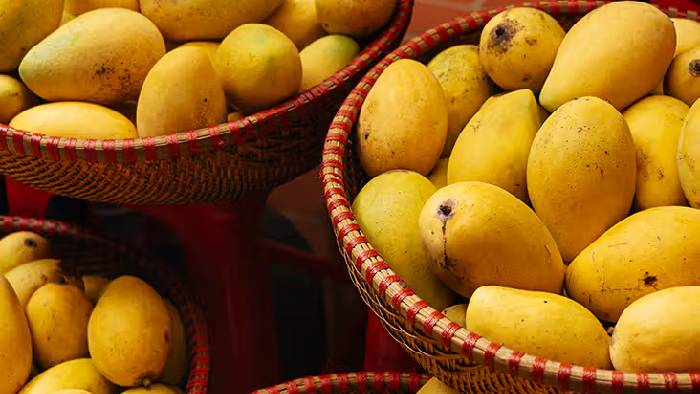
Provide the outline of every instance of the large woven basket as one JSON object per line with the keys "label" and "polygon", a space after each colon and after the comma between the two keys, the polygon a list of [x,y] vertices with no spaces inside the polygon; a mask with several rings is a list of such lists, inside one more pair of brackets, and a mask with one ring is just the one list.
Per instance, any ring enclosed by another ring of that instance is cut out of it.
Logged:
{"label": "large woven basket", "polygon": [[[362,298],[381,319],[389,333],[429,372],[460,391],[481,393],[500,392],[555,392],[570,390],[592,392],[700,391],[700,374],[676,373],[638,374],[588,368],[562,363],[509,349],[467,330],[452,322],[416,295],[386,263],[363,234],[351,208],[351,201],[367,178],[359,166],[353,150],[354,129],[362,103],[378,77],[388,65],[402,58],[428,59],[442,49],[456,43],[477,43],[481,27],[503,8],[463,15],[429,30],[392,52],[367,74],[346,100],[335,118],[327,135],[323,153],[321,175],[328,212],[350,275]],[[565,29],[586,13],[604,3],[600,1],[542,1],[523,5],[541,8],[558,18]],[[673,16],[698,19],[697,13],[670,9],[664,11]]]}
{"label": "large woven basket", "polygon": [[397,10],[388,25],[368,43],[354,61],[321,84],[271,109],[258,112],[240,120],[199,130],[151,138],[103,141],[50,137],[12,129],[0,123],[0,172],[30,186],[67,197],[124,204],[166,204],[215,202],[235,199],[248,192],[271,189],[315,167],[318,163],[325,134],[333,116],[346,96],[368,69],[400,43],[409,24],[414,0],[397,0]]}
{"label": "large woven basket", "polygon": [[207,323],[202,311],[196,304],[178,276],[161,262],[157,262],[126,246],[98,237],[70,224],[55,221],[28,219],[17,217],[0,216],[0,236],[17,231],[32,231],[45,237],[51,241],[53,255],[62,260],[62,268],[66,271],[82,275],[88,274],[112,277],[127,274],[139,276],[170,300],[178,309],[186,329],[188,352],[190,363],[186,387],[188,394],[207,394],[209,367],[209,352]]}
{"label": "large woven basket", "polygon": [[307,377],[298,379],[256,391],[252,394],[276,394],[291,393],[308,394],[335,393],[339,394],[354,393],[416,393],[428,380],[430,376],[412,373],[384,372],[385,373],[362,372],[358,373],[334,374]]}

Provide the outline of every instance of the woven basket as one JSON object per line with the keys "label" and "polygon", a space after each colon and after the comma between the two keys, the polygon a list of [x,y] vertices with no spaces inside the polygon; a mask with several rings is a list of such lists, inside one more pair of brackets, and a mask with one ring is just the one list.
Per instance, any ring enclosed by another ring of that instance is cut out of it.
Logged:
{"label": "woven basket", "polygon": [[[392,52],[367,74],[346,100],[335,118],[327,135],[323,153],[321,175],[328,212],[351,278],[359,290],[362,298],[380,318],[390,334],[428,371],[446,383],[464,392],[488,393],[492,392],[553,393],[570,390],[590,392],[643,392],[700,390],[700,374],[677,373],[639,374],[596,369],[567,364],[511,350],[458,326],[418,297],[389,267],[363,234],[351,208],[351,201],[367,178],[361,168],[353,150],[354,127],[363,101],[380,74],[390,64],[402,58],[428,59],[447,46],[459,43],[478,43],[480,30],[488,20],[504,8],[463,15],[430,30]],[[542,1],[523,5],[540,8],[557,17],[566,29],[584,14],[604,3],[600,1]],[[698,19],[697,13],[667,9],[668,15]]]}
{"label": "woven basket", "polygon": [[430,377],[425,375],[410,373],[386,372],[382,373],[363,372],[359,373],[333,374],[301,378],[271,387],[255,391],[253,394],[270,394],[297,393],[301,394],[324,393],[336,393],[340,394],[351,393],[416,393],[427,381]]}
{"label": "woven basket", "polygon": [[208,328],[202,311],[194,302],[178,276],[173,273],[167,266],[147,258],[127,247],[95,236],[72,225],[56,221],[38,220],[15,217],[0,216],[0,236],[17,231],[32,231],[45,237],[50,240],[54,256],[62,260],[62,267],[65,271],[82,275],[90,274],[111,277],[127,274],[137,275],[146,281],[174,304],[178,309],[186,329],[188,352],[190,361],[189,372],[186,386],[188,394],[207,394],[209,367]]}
{"label": "woven basket", "polygon": [[123,204],[160,204],[203,203],[236,199],[248,192],[271,189],[315,167],[318,163],[325,134],[333,116],[346,96],[367,70],[401,42],[411,17],[413,0],[398,0],[397,11],[387,25],[350,64],[319,85],[271,109],[255,113],[241,120],[199,130],[151,138],[106,141],[51,137],[12,129],[0,123],[0,172],[30,186],[67,197]]}

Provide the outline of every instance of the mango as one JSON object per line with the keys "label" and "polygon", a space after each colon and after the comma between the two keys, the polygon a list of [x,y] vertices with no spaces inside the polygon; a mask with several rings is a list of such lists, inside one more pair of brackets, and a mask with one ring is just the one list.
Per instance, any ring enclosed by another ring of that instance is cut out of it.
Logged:
{"label": "mango", "polygon": [[692,372],[700,370],[700,360],[697,356],[700,352],[700,338],[697,331],[700,326],[700,286],[682,286],[665,289],[646,295],[625,308],[615,328],[610,349],[611,358],[615,369],[628,372],[679,372]]}
{"label": "mango", "polygon": [[401,169],[412,170],[426,176],[436,164],[441,156],[447,135],[448,125],[448,113],[445,95],[438,81],[426,66],[414,60],[402,59],[388,66],[380,76],[362,104],[357,130],[358,153],[364,170],[372,177],[390,170]]}
{"label": "mango", "polygon": [[63,14],[63,0],[27,0],[23,1],[11,0],[0,0],[0,72],[7,72],[16,69],[29,50],[41,41],[58,27]]}
{"label": "mango", "polygon": [[343,34],[359,38],[367,37],[372,35],[384,26],[389,20],[393,13],[397,3],[395,0],[315,0],[317,12],[318,20],[322,26],[328,33],[335,34]]}
{"label": "mango", "polygon": [[156,291],[140,279],[132,276],[121,276],[110,283],[95,307],[88,323],[88,347],[97,370],[110,381],[120,386],[130,387],[149,384],[156,381],[164,369],[169,352],[172,335],[171,322],[167,308],[163,300]]}
{"label": "mango", "polygon": [[458,392],[442,382],[436,377],[433,377],[425,383],[417,393],[418,394],[457,394]]}
{"label": "mango", "polygon": [[528,7],[514,7],[501,12],[495,16],[485,25],[480,37],[479,50],[482,65],[495,84],[506,90],[529,89],[536,91],[540,90],[554,62],[557,51],[566,33],[555,19],[543,11]]}
{"label": "mango", "polygon": [[671,18],[672,23],[673,23],[676,35],[676,47],[674,57],[685,51],[697,46],[700,46],[700,23],[691,19],[683,18]]}
{"label": "mango", "polygon": [[75,19],[76,16],[72,14],[67,12],[64,9],[60,23],[61,26]]}
{"label": "mango", "polygon": [[19,113],[29,108],[36,103],[36,99],[30,90],[29,91],[23,83],[9,75],[0,75],[0,123],[5,124],[9,123],[12,118]]}
{"label": "mango", "polygon": [[204,41],[194,41],[183,44],[186,46],[198,47],[206,50],[208,56],[213,67],[216,60],[216,54],[221,43],[216,42]]}
{"label": "mango", "polygon": [[470,120],[464,130],[459,136],[450,156],[448,171],[448,184],[464,181],[479,181],[493,184],[504,189],[523,201],[527,201],[527,187],[526,176],[528,157],[533,140],[542,123],[536,98],[530,89],[522,89],[491,98],[482,107]]}
{"label": "mango", "polygon": [[171,1],[153,0],[140,0],[141,12],[147,17],[152,20],[169,40],[179,42],[201,40],[218,40],[224,38],[232,31],[241,25],[248,23],[258,23],[263,21],[279,7],[283,0],[175,0]]}
{"label": "mango", "polygon": [[16,129],[54,136],[70,138],[101,139],[114,139],[133,138],[137,137],[135,125],[122,114],[111,109],[95,104],[80,102],[57,102],[36,106],[19,114],[12,119],[10,126]]}
{"label": "mango", "polygon": [[27,231],[19,231],[7,235],[0,239],[0,273],[4,273],[19,265],[50,257],[51,252],[50,242],[43,237],[35,233]]}
{"label": "mango", "polygon": [[179,385],[183,384],[187,376],[188,370],[188,364],[187,341],[185,327],[178,311],[173,304],[164,299],[168,311],[171,323],[171,331],[172,335],[170,343],[170,347],[168,357],[162,373],[158,380],[161,382],[174,385]]}
{"label": "mango", "polygon": [[325,35],[325,32],[318,22],[315,0],[284,0],[281,5],[265,22],[283,33],[292,40],[300,51],[305,47]]}
{"label": "mango", "polygon": [[457,304],[444,309],[442,313],[453,322],[457,323],[462,327],[466,328],[466,318],[467,304]]}
{"label": "mango", "polygon": [[227,107],[225,94],[205,49],[183,45],[167,53],[149,72],[144,82],[137,108],[137,126],[139,137],[155,136],[198,129],[226,122]]}
{"label": "mango", "polygon": [[484,285],[501,285],[533,290],[538,290],[561,293],[564,277],[564,266],[554,240],[544,224],[527,205],[499,187],[484,182],[459,182],[447,186],[439,190],[428,199],[421,211],[419,220],[420,234],[431,262],[433,271],[449,288],[465,297],[470,297],[477,288]]}
{"label": "mango", "polygon": [[444,91],[448,107],[448,134],[442,153],[442,157],[448,157],[457,139],[469,120],[479,109],[482,105],[491,95],[493,88],[488,76],[482,67],[479,58],[479,48],[472,45],[460,45],[447,48],[434,57],[427,65],[429,70],[434,74]]}
{"label": "mango", "polygon": [[62,363],[55,366],[34,377],[18,394],[44,394],[67,389],[74,389],[85,390],[92,394],[117,394],[117,388],[99,374],[93,362],[90,358],[81,358]]}
{"label": "mango", "polygon": [[100,8],[106,8],[117,7],[129,9],[135,11],[140,11],[139,0],[65,0],[64,10],[69,13],[76,16]]}
{"label": "mango", "polygon": [[95,305],[99,299],[102,295],[107,286],[111,281],[110,279],[103,277],[95,275],[86,275],[82,276],[82,280],[84,288],[85,297]]}
{"label": "mango", "polygon": [[665,90],[667,94],[683,101],[688,105],[692,105],[700,96],[700,45],[686,51],[678,55],[671,64],[667,72],[665,82]]}
{"label": "mango", "polygon": [[302,80],[298,91],[305,91],[321,83],[349,64],[359,53],[361,48],[358,43],[349,37],[338,35],[331,35],[320,38],[300,51],[300,57],[302,68]]}
{"label": "mango", "polygon": [[570,262],[589,244],[599,237],[603,232],[626,216],[630,209],[634,195],[636,180],[636,151],[630,131],[622,115],[611,105],[597,97],[583,97],[563,105],[544,122],[534,139],[527,165],[527,185],[530,199],[537,214],[548,227],[555,239],[564,260]]}
{"label": "mango", "polygon": [[542,88],[539,98],[542,106],[552,112],[572,99],[585,96],[595,96],[610,102],[616,109],[621,110],[651,91],[662,79],[673,58],[676,42],[673,24],[665,14],[651,4],[632,1],[621,1],[606,4],[587,14],[568,31],[560,46],[551,70]]}
{"label": "mango", "polygon": [[118,103],[137,97],[148,72],[165,53],[163,38],[155,25],[138,12],[122,8],[103,8],[86,13],[63,25],[28,52],[19,67],[19,73],[26,86],[40,97],[50,101],[86,101],[106,105]]}
{"label": "mango", "polygon": [[667,206],[648,209],[634,214],[623,220],[608,230],[599,238],[587,247],[576,258],[567,269],[566,286],[567,294],[590,310],[601,319],[612,322],[617,321],[625,308],[644,295],[669,287],[691,285],[700,285],[700,243],[696,242],[700,234],[700,210],[687,207]]}
{"label": "mango", "polygon": [[700,162],[700,101],[697,101],[689,110],[679,138],[678,153],[678,157],[677,161],[679,177],[683,191],[691,206],[696,208],[700,208],[700,165],[697,164]]}
{"label": "mango", "polygon": [[657,206],[674,205],[683,205],[687,203],[680,184],[676,161],[678,142],[683,123],[689,107],[681,101],[668,96],[649,96],[639,101],[626,110],[623,115],[632,135],[636,149],[636,165],[637,171],[635,201],[636,207],[641,210]]}
{"label": "mango", "polygon": [[217,52],[215,67],[222,81],[224,89],[233,105],[246,114],[270,107],[291,96],[298,91],[302,76],[302,67],[298,51],[293,42],[282,33],[271,26],[260,24],[245,24],[232,31],[221,44]]}
{"label": "mango", "polygon": [[27,304],[26,313],[32,336],[36,363],[42,370],[47,369],[66,361],[88,356],[87,337],[87,324],[93,308],[92,304],[84,295],[82,290],[75,286],[49,283],[36,290]]}
{"label": "mango", "polygon": [[466,316],[467,328],[490,340],[501,344],[513,350],[572,364],[603,369],[609,369],[611,365],[609,354],[610,339],[605,329],[592,313],[574,301],[561,295],[496,286],[484,286],[476,290],[470,300]]}
{"label": "mango", "polygon": [[430,259],[423,247],[418,225],[420,211],[426,201],[436,190],[429,180],[417,173],[410,171],[397,170],[386,173],[372,179],[364,186],[353,202],[352,209],[367,239],[379,252],[392,269],[422,298],[434,308],[441,309],[449,306],[454,298],[454,294],[430,271]]}
{"label": "mango", "polygon": [[441,158],[437,164],[429,174],[428,178],[438,190],[448,184],[448,168],[449,158]]}
{"label": "mango", "polygon": [[22,308],[24,310],[31,297],[37,289],[49,283],[65,283],[79,285],[79,280],[63,272],[61,268],[61,261],[54,259],[42,259],[19,265],[6,272],[4,276],[10,283],[16,294]]}
{"label": "mango", "polygon": [[92,394],[89,392],[84,390],[78,389],[63,389],[65,390],[61,390],[53,392],[52,394]]}
{"label": "mango", "polygon": [[0,377],[0,394],[15,394],[28,379],[32,365],[32,340],[24,310],[8,281],[4,277],[0,277],[0,314],[4,322],[0,327],[0,369],[2,373]]}
{"label": "mango", "polygon": [[141,387],[137,388],[133,388],[122,392],[121,394],[183,394],[182,390],[176,387],[167,386],[162,384],[154,384],[145,389]]}

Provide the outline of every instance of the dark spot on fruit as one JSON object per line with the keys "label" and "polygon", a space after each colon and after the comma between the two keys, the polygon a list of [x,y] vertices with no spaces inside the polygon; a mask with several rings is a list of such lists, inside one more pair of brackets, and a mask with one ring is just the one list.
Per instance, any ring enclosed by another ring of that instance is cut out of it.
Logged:
{"label": "dark spot on fruit", "polygon": [[658,168],[657,171],[657,178],[658,180],[662,180],[665,176],[662,168]]}
{"label": "dark spot on fruit", "polygon": [[700,76],[700,59],[693,59],[689,64],[689,72],[691,76],[696,77]]}
{"label": "dark spot on fruit", "polygon": [[25,246],[30,248],[34,248],[38,246],[35,240],[30,238],[28,238],[24,240],[24,244]]}
{"label": "dark spot on fruit", "polygon": [[208,98],[204,98],[204,103],[208,103]]}
{"label": "dark spot on fruit", "polygon": [[644,279],[644,283],[646,286],[650,286],[654,287],[657,282],[658,281],[656,276],[650,275],[647,273],[646,272],[643,281]]}
{"label": "dark spot on fruit", "polygon": [[448,220],[454,213],[454,206],[455,202],[451,199],[447,199],[440,204],[438,208],[438,218],[444,222]]}
{"label": "dark spot on fruit", "polygon": [[490,35],[490,39],[488,45],[489,48],[501,53],[505,53],[512,45],[513,36],[521,29],[519,23],[515,21],[506,19],[494,27]]}
{"label": "dark spot on fruit", "polygon": [[529,37],[525,40],[528,45],[532,46],[536,45],[537,41],[535,38]]}
{"label": "dark spot on fruit", "polygon": [[542,301],[546,304],[549,302],[546,300]]}
{"label": "dark spot on fruit", "polygon": [[369,136],[369,133],[365,132],[363,135],[364,140],[367,140]]}
{"label": "dark spot on fruit", "polygon": [[530,74],[526,74],[521,78],[522,82],[526,82],[532,79],[532,76]]}

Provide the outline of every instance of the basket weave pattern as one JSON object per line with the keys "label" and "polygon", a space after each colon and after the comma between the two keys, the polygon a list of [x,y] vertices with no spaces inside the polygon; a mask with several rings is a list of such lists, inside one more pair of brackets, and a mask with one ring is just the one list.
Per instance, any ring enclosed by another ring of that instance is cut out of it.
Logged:
{"label": "basket weave pattern", "polygon": [[409,23],[414,0],[398,0],[397,11],[383,31],[347,66],[321,84],[271,109],[258,112],[240,120],[199,130],[156,137],[121,140],[91,140],[53,137],[13,129],[0,123],[0,172],[30,186],[67,197],[123,204],[167,204],[215,202],[236,199],[248,192],[271,189],[317,166],[327,127],[342,101],[367,70],[401,42]]}
{"label": "basket weave pattern", "polygon": [[157,263],[127,247],[98,237],[69,224],[55,221],[28,219],[17,217],[0,216],[0,236],[17,231],[32,231],[49,239],[55,255],[61,259],[64,270],[82,275],[99,275],[110,277],[127,274],[136,275],[144,279],[177,307],[186,330],[189,360],[189,373],[186,386],[188,394],[206,394],[208,385],[209,361],[208,328],[203,312],[193,301],[191,296],[182,284],[182,280],[162,263]]}
{"label": "basket weave pattern", "polygon": [[[452,322],[416,295],[387,264],[364,236],[351,209],[351,201],[367,178],[360,167],[353,151],[354,130],[363,101],[381,73],[388,65],[402,58],[427,59],[452,43],[478,42],[479,30],[503,8],[458,17],[432,29],[395,50],[374,67],[351,93],[337,114],[327,135],[323,153],[321,175],[327,209],[351,278],[365,303],[377,314],[393,338],[428,371],[453,387],[465,392],[488,393],[493,392],[552,393],[571,390],[587,392],[640,392],[700,391],[700,373],[628,373],[575,366],[512,350],[469,331]],[[564,27],[605,2],[588,0],[584,1],[545,1],[523,4],[544,10],[558,18]],[[673,16],[698,20],[698,13],[669,9],[664,11]]]}
{"label": "basket weave pattern", "polygon": [[336,393],[340,394],[351,393],[382,393],[386,392],[397,393],[416,393],[427,381],[430,376],[412,373],[385,372],[385,373],[362,372],[360,373],[336,374],[307,377],[294,380],[268,388],[256,391],[252,394],[272,394],[297,393],[301,394],[324,393]]}

